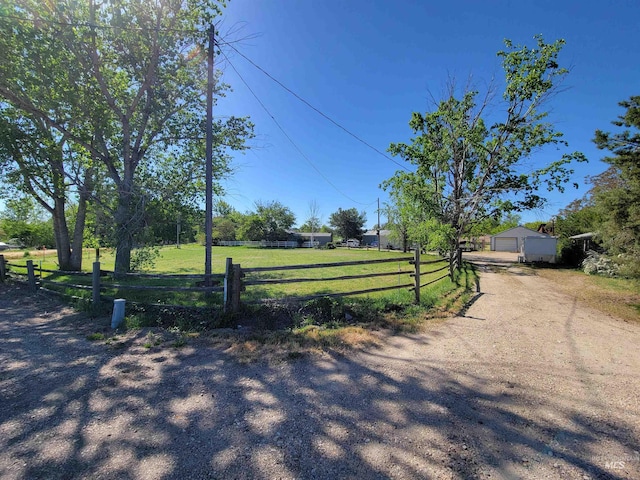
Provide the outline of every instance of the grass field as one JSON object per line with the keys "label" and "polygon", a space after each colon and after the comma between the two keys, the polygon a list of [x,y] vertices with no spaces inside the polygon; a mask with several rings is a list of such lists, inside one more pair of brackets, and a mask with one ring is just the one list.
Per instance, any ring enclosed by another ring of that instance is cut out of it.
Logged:
{"label": "grass field", "polygon": [[[242,302],[257,302],[267,299],[341,293],[410,284],[414,280],[408,273],[414,271],[408,260],[413,254],[394,251],[379,251],[375,249],[275,249],[240,247],[212,247],[212,270],[214,274],[223,274],[227,257],[244,268],[317,264],[384,259],[399,259],[388,263],[272,272],[248,273],[244,280],[308,278],[315,279],[390,272],[394,275],[371,278],[247,286],[242,296]],[[160,249],[160,255],[148,273],[171,274],[203,274],[205,251],[202,245],[190,244],[178,248],[167,246]],[[221,293],[207,296],[197,292],[136,291],[113,288],[104,293],[111,297],[123,297],[136,302],[172,305],[212,306],[221,304]],[[37,269],[41,264],[43,269],[57,269],[55,251],[33,251],[27,257],[16,255],[9,260],[15,264],[24,264],[26,259],[32,259]],[[371,293],[365,296],[373,298],[385,298],[398,304],[411,304],[415,295],[405,287],[395,290]],[[457,287],[450,280],[444,279],[431,287],[422,289],[423,303],[432,306],[441,294]],[[195,280],[153,279],[137,279],[118,280],[118,284],[149,285],[194,286]],[[101,249],[101,270],[111,271],[115,262],[112,250]],[[422,284],[442,276],[446,271],[429,274],[425,273],[446,265],[442,263],[431,266],[423,266]],[[90,278],[56,275],[56,280],[61,282],[90,284]],[[88,249],[83,260],[83,270],[90,271],[96,252]],[[108,286],[112,281],[104,278],[103,285]],[[437,257],[423,256],[423,260],[428,261]]]}
{"label": "grass field", "polygon": [[[231,257],[235,263],[239,263],[244,267],[255,267],[349,261],[353,260],[401,257],[411,255],[396,251],[378,251],[374,249],[338,249],[328,250],[295,248],[297,249],[278,249],[235,247],[212,247],[212,273],[224,273],[226,258]],[[156,260],[154,267],[147,271],[154,273],[179,274],[204,273],[205,247],[198,244],[187,244],[178,249],[174,246],[164,246],[159,249],[160,255]],[[24,264],[25,260],[32,259],[36,265],[42,264],[42,268],[54,270],[58,268],[55,250],[32,250],[27,252],[23,251],[7,251],[1,253],[11,262]],[[115,263],[114,250],[103,248],[100,252],[101,269],[112,271]],[[83,271],[91,271],[95,255],[95,249],[86,249],[83,256]]]}

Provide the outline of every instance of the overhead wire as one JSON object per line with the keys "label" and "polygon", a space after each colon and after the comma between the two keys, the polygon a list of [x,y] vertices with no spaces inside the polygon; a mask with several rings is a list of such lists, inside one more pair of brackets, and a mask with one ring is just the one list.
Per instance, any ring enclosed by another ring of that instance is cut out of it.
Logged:
{"label": "overhead wire", "polygon": [[[407,171],[411,171],[406,166],[392,158],[359,136],[348,129],[315,106],[291,89],[233,46],[233,42],[215,42],[218,47],[225,45],[231,48],[239,55],[270,79],[311,109],[343,131],[381,156]],[[205,32],[198,30],[175,29],[152,27],[116,26],[108,25],[101,25],[84,22],[66,22],[50,19],[37,18],[32,19],[9,14],[0,14],[0,18],[6,18],[35,24],[40,23],[47,23],[61,26],[72,27],[83,27],[97,29],[114,29],[136,31],[157,31],[178,32],[194,34]]]}
{"label": "overhead wire", "polygon": [[300,101],[352,137],[369,148],[406,171],[410,171],[406,166],[395,160],[360,137],[349,130],[313,105],[294,91],[288,87],[233,46],[234,45],[229,44],[227,45],[248,62],[281,87]]}
{"label": "overhead wire", "polygon": [[[218,47],[225,45],[232,49],[252,65],[290,94],[324,118],[364,145],[405,170],[409,171],[406,167],[355,134],[323,112],[277,79],[233,46],[233,42],[215,42]],[[101,25],[84,22],[66,22],[50,19],[37,18],[32,19],[9,14],[1,13],[0,17],[36,24],[45,23],[67,27],[80,27],[102,29],[116,29],[136,31],[144,31],[148,30],[190,33],[204,33],[198,30],[187,30],[160,28],[156,27],[152,28],[142,27]],[[356,204],[368,206],[374,203],[367,204],[357,201],[342,191],[322,173],[293,140],[275,118],[231,62],[226,54],[220,49],[221,53],[240,79],[287,139],[311,167],[330,185],[340,194]]]}
{"label": "overhead wire", "polygon": [[229,59],[225,53],[221,52],[227,62],[249,91],[263,109],[294,148],[309,165],[333,188],[340,194],[352,202],[365,206],[369,206],[375,202],[367,204],[356,200],[352,198],[341,190],[326,176],[321,172],[302,150],[285,130],[247,82]]}

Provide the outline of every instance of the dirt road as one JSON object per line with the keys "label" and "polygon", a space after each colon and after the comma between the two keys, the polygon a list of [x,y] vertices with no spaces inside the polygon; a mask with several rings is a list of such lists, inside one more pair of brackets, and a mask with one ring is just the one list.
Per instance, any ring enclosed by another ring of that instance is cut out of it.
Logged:
{"label": "dirt road", "polygon": [[640,327],[600,314],[559,293],[553,284],[516,265],[503,264],[491,258],[482,260],[480,293],[465,312],[418,335],[387,337],[384,347],[344,356],[332,354],[277,364],[239,364],[222,350],[191,343],[181,349],[142,346],[150,340],[143,332],[127,344],[112,346],[89,342],[84,336],[94,328],[89,321],[50,302],[0,285],[0,479],[76,478],[137,479],[239,478],[243,479],[430,478],[553,479],[640,478]]}

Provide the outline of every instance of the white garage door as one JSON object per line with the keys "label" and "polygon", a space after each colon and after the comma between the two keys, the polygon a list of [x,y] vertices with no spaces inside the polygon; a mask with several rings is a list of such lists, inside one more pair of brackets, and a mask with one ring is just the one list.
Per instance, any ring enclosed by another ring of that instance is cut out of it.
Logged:
{"label": "white garage door", "polygon": [[495,250],[498,251],[513,252],[517,252],[517,237],[495,237]]}

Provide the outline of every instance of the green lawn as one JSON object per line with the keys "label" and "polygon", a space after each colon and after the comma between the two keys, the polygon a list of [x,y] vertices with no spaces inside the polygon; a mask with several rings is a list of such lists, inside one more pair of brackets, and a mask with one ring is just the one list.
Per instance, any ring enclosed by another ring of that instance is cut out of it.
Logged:
{"label": "green lawn", "polygon": [[[277,249],[238,247],[212,247],[212,270],[214,274],[223,274],[227,257],[244,268],[317,264],[383,259],[399,259],[388,263],[268,272],[248,272],[243,280],[308,278],[317,279],[388,272],[393,275],[370,278],[261,285],[248,285],[240,298],[243,303],[259,302],[266,299],[344,293],[377,288],[411,284],[414,278],[407,273],[414,270],[407,260],[413,254],[394,251],[379,251],[375,249]],[[122,297],[135,302],[169,305],[210,306],[221,305],[222,294],[205,295],[199,292],[144,291],[113,287],[102,294],[111,297]],[[203,274],[205,251],[203,245],[187,244],[178,249],[173,246],[162,247],[154,267],[145,273],[176,274]],[[130,278],[114,281],[104,276],[101,283],[107,287],[113,283],[133,285],[167,285],[179,287],[195,286],[197,279],[168,279]],[[395,290],[370,293],[356,297],[368,297],[406,306],[414,301],[414,293],[406,287]],[[434,304],[440,297],[458,287],[447,278],[421,290],[424,304]],[[37,268],[42,261],[42,269],[56,269],[54,252],[49,251],[41,257],[39,252],[30,256]],[[425,274],[446,264],[422,265],[421,285],[443,275],[447,271]],[[113,271],[114,263],[113,251],[101,249],[101,270]],[[90,285],[91,277],[52,275],[57,281]],[[90,271],[95,257],[95,251],[87,251],[83,260],[84,271]],[[64,293],[71,293],[89,298],[90,291],[79,292],[68,289]],[[27,258],[12,259],[11,263],[24,264]],[[422,256],[423,261],[432,260],[436,257]]]}

